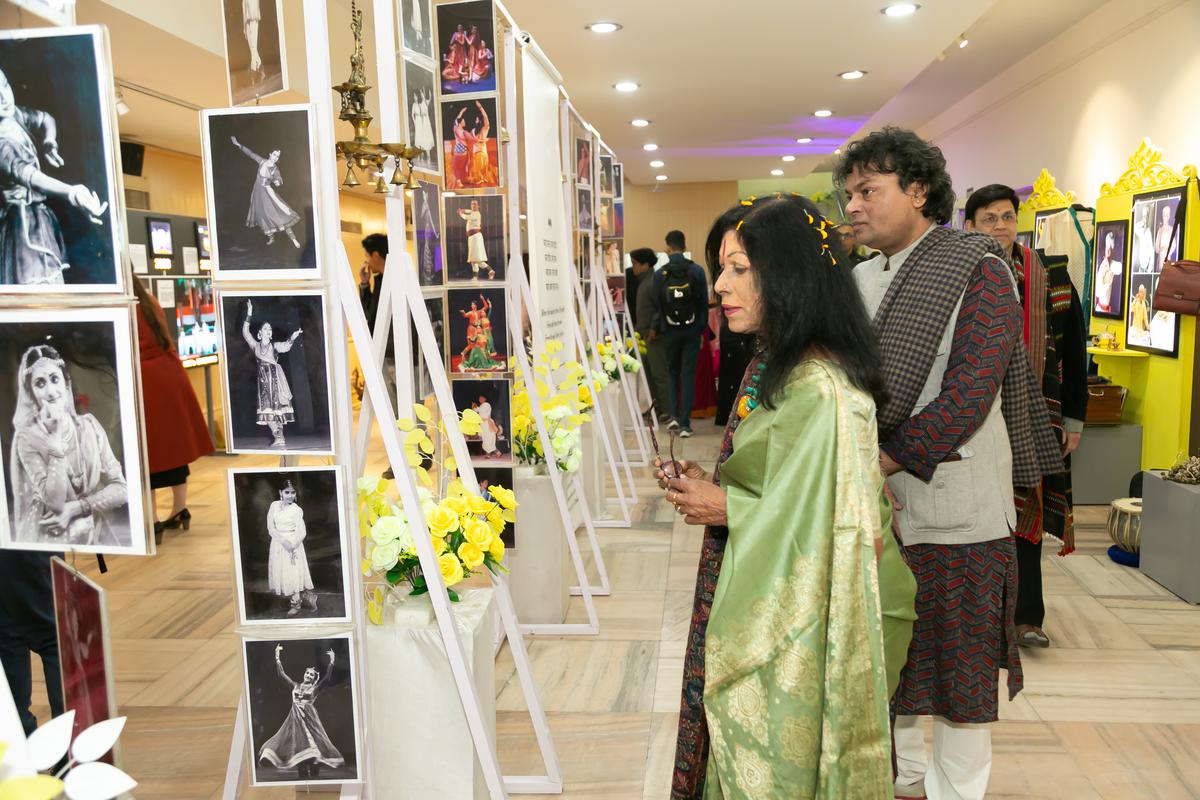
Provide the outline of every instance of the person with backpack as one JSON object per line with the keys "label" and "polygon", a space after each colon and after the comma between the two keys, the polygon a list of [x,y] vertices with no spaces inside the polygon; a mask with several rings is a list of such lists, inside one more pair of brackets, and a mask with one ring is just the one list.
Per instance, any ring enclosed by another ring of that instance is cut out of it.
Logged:
{"label": "person with backpack", "polygon": [[680,438],[691,437],[690,417],[695,389],[695,375],[701,344],[702,332],[707,320],[709,290],[704,270],[684,255],[686,244],[684,234],[678,230],[668,232],[665,239],[668,261],[654,276],[654,329],[662,344],[667,366],[667,412],[670,416],[669,428],[680,432]]}

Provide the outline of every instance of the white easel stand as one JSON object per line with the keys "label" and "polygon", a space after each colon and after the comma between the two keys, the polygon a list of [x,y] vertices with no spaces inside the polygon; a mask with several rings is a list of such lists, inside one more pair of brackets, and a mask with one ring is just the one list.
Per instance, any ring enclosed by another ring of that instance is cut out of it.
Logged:
{"label": "white easel stand", "polygon": [[[435,797],[447,800],[485,800],[489,793],[472,749],[463,745],[472,738],[428,597],[393,597],[386,602],[383,626],[365,626],[368,675],[367,697],[373,709],[370,737],[377,744],[373,751],[374,796],[391,800],[424,800]],[[494,639],[495,613],[492,588],[463,591],[452,609],[493,747],[496,739]],[[410,735],[419,719],[419,736]]]}

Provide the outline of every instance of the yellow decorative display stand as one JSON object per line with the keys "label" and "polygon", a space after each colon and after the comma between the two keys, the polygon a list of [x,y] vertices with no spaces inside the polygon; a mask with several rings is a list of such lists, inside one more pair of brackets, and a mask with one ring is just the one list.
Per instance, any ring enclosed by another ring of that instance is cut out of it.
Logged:
{"label": "yellow decorative display stand", "polygon": [[1020,205],[1018,217],[1018,232],[1034,233],[1036,214],[1043,211],[1066,209],[1075,202],[1075,193],[1070,191],[1064,194],[1056,185],[1055,177],[1044,167],[1033,184],[1033,193]]}
{"label": "yellow decorative display stand", "polygon": [[[1183,454],[1200,449],[1200,429],[1193,434],[1192,407],[1196,375],[1196,317],[1182,316],[1177,358],[1125,350],[1126,321],[1093,318],[1090,327],[1091,335],[1113,333],[1119,347],[1115,352],[1095,347],[1088,351],[1098,360],[1100,374],[1128,389],[1124,417],[1125,421],[1140,424],[1144,429],[1142,467],[1146,469],[1171,467]],[[1128,168],[1115,183],[1102,184],[1096,206],[1096,222],[1130,220],[1134,196],[1145,192],[1186,186],[1185,235],[1180,257],[1194,259],[1200,256],[1200,198],[1197,194],[1196,167],[1187,165],[1179,172],[1162,163],[1162,152],[1145,139],[1129,160]]]}

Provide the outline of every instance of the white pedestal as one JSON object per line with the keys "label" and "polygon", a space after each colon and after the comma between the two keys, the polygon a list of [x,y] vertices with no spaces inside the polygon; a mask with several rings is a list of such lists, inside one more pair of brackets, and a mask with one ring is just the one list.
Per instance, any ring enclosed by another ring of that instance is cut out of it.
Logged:
{"label": "white pedestal", "polygon": [[515,490],[518,503],[516,529],[516,547],[506,555],[505,563],[509,570],[509,585],[518,619],[522,624],[560,624],[566,619],[571,586],[576,582],[551,480],[544,472],[537,474],[532,467],[517,467],[514,471]]}
{"label": "white pedestal", "polygon": [[[582,462],[580,469],[580,476],[583,486],[585,499],[593,519],[605,519],[611,517],[608,512],[604,478],[605,473],[604,446],[594,412],[593,420],[583,425],[581,431]],[[576,529],[583,525],[582,516],[577,506],[572,505],[573,523]]]}
{"label": "white pedestal", "polygon": [[[433,797],[449,800],[486,800],[489,794],[471,745],[471,736],[428,597],[389,598],[382,626],[365,625],[365,634],[374,784],[372,796],[400,800],[422,800]],[[492,743],[496,741],[495,724],[494,630],[493,589],[463,590],[460,602],[451,604]]]}

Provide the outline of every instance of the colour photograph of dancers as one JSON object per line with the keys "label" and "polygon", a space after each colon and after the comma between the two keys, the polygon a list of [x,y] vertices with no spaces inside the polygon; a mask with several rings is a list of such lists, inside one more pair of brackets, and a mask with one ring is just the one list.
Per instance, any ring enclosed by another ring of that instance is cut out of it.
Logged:
{"label": "colour photograph of dancers", "polygon": [[117,195],[122,188],[114,157],[113,87],[105,41],[100,31],[17,30],[0,32],[0,279],[4,292],[117,292],[125,287],[124,270],[118,268],[120,250]]}
{"label": "colour photograph of dancers", "polygon": [[244,670],[249,714],[253,786],[356,782],[360,774],[355,696],[357,690],[350,635],[342,634],[319,638],[256,640],[243,641]]}
{"label": "colour photograph of dancers", "polygon": [[412,204],[416,251],[416,265],[419,281],[422,286],[440,286],[444,280],[444,258],[441,228],[440,190],[438,184],[418,180],[418,187],[413,193]]}
{"label": "colour photograph of dancers", "polygon": [[290,290],[286,296],[271,292],[225,292],[220,295],[222,342],[226,356],[221,362],[226,374],[224,381],[228,452],[247,453],[332,455],[330,416],[331,402],[322,291],[312,290]]}
{"label": "colour photograph of dancers", "polygon": [[240,624],[338,622],[349,621],[345,591],[348,584],[347,565],[343,552],[342,481],[337,467],[294,467],[286,469],[229,469],[228,474]]}
{"label": "colour photograph of dancers", "polygon": [[445,253],[446,279],[449,283],[475,283],[502,282],[505,278],[507,257],[504,234],[505,205],[503,195],[458,195],[444,198],[445,219],[443,248]]}
{"label": "colour photograph of dancers", "polygon": [[434,72],[406,58],[403,62],[405,93],[405,117],[407,121],[410,142],[423,151],[413,161],[414,168],[433,173],[440,173],[440,137],[438,133],[439,119]]}
{"label": "colour photograph of dancers", "polygon": [[495,41],[492,0],[473,0],[469,2],[446,4],[437,7],[442,94],[460,94],[494,92],[497,88],[495,65]]}
{"label": "colour photograph of dancers", "polygon": [[305,106],[274,106],[243,109],[224,109],[201,112],[208,206],[212,215],[210,237],[214,253],[214,277],[218,279],[309,279],[318,277],[318,234],[314,223],[315,191],[309,107]]}
{"label": "colour photograph of dancers", "polygon": [[471,408],[482,418],[481,433],[465,437],[473,463],[511,462],[511,405],[510,400],[511,382],[506,379],[458,379],[450,381],[456,408],[460,411]]}
{"label": "colour photograph of dancers", "polygon": [[443,155],[445,160],[445,186],[446,190],[493,188],[500,186],[499,175],[498,145],[495,134],[499,127],[495,98],[443,103],[442,114]]}
{"label": "colour photograph of dancers", "polygon": [[450,371],[454,373],[479,372],[507,372],[509,355],[505,295],[504,288],[470,289],[449,289],[447,293],[447,305],[449,316],[449,341]]}
{"label": "colour photograph of dancers", "polygon": [[229,91],[232,105],[240,105],[287,89],[283,42],[282,5],[276,0],[223,0],[223,16]]}

